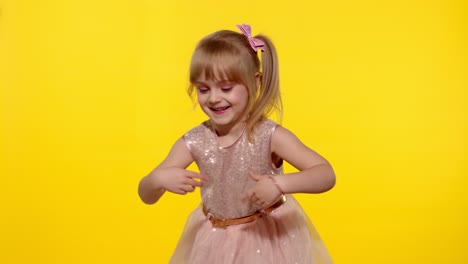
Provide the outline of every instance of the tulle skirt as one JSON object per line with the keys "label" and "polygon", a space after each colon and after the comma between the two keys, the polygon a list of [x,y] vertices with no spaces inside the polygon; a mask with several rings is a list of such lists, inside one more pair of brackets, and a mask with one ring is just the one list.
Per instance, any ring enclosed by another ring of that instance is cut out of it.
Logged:
{"label": "tulle skirt", "polygon": [[186,225],[170,262],[172,264],[264,264],[296,264],[302,264],[333,263],[319,235],[299,204],[292,196],[288,196],[288,201],[268,215],[249,223],[229,226],[225,228],[214,228],[203,212],[201,206],[197,207],[188,218]]}

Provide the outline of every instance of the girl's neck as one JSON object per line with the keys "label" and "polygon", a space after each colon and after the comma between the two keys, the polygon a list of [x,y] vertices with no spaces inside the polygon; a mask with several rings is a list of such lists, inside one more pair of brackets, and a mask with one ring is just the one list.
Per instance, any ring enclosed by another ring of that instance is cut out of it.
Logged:
{"label": "girl's neck", "polygon": [[226,146],[230,145],[234,142],[241,136],[245,129],[246,125],[246,121],[240,121],[242,122],[238,122],[233,125],[229,126],[216,126],[212,121],[211,124],[212,126],[217,135],[218,139],[218,144],[221,146]]}
{"label": "girl's neck", "polygon": [[212,121],[211,124],[212,126],[218,136],[218,137],[233,136],[237,136],[241,134],[241,133],[244,129],[246,125],[246,123],[244,120],[233,125],[219,126],[215,125]]}

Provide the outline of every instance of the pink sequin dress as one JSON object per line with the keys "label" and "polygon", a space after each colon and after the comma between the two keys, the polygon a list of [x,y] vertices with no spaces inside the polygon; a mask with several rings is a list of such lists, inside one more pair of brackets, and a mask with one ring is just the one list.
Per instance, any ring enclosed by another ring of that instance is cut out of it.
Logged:
{"label": "pink sequin dress", "polygon": [[[214,227],[202,210],[202,206],[197,207],[190,215],[170,263],[177,264],[188,263],[199,264],[287,264],[299,263],[303,264],[320,263],[333,263],[317,232],[303,210],[294,198],[288,194],[287,201],[271,213],[252,222],[238,225],[232,225],[225,228]],[[264,120],[256,127],[253,144],[248,141],[246,133],[242,134],[233,144],[227,147],[219,147],[216,133],[208,121],[194,128],[184,135],[184,139],[201,173],[208,177],[209,181],[203,183],[201,190],[202,201],[209,212],[217,218],[236,218],[251,215],[261,208],[252,207],[249,202],[242,199],[248,190],[254,186],[255,182],[248,176],[248,170],[263,175],[275,175],[282,174],[282,167],[277,168],[272,164],[270,147],[271,139],[277,124],[270,120]]]}

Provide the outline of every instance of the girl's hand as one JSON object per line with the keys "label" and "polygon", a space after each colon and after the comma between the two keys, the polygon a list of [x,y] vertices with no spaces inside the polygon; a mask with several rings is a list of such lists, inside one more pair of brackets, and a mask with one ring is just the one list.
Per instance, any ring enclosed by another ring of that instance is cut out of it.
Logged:
{"label": "girl's hand", "polygon": [[276,185],[274,181],[267,175],[260,175],[249,171],[249,176],[257,182],[253,188],[249,190],[244,198],[248,200],[253,206],[260,208],[266,208],[271,205],[278,200],[282,193]]}
{"label": "girl's hand", "polygon": [[196,179],[204,180],[208,180],[207,177],[198,173],[180,168],[169,167],[167,168],[160,168],[156,171],[154,175],[155,179],[160,187],[168,191],[178,194],[185,194],[189,192],[193,192],[196,187],[202,186],[202,182]]}

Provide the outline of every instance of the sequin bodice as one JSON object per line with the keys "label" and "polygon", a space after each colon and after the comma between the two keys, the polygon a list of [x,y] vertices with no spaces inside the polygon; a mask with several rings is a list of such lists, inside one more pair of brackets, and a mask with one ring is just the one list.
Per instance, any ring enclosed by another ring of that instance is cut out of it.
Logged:
{"label": "sequin bodice", "polygon": [[250,215],[256,212],[259,208],[250,205],[248,201],[243,199],[249,189],[255,185],[255,181],[248,174],[249,171],[263,175],[274,175],[282,173],[282,167],[277,168],[272,164],[270,147],[272,135],[277,125],[277,124],[270,120],[264,120],[256,127],[252,143],[248,141],[247,136],[245,132],[231,145],[227,147],[219,147],[216,133],[207,121],[189,131],[184,135],[184,139],[199,169],[200,173],[207,176],[209,180],[204,182],[201,191],[202,200],[208,211],[218,218],[235,218]]}

